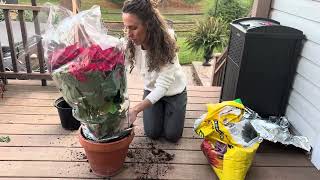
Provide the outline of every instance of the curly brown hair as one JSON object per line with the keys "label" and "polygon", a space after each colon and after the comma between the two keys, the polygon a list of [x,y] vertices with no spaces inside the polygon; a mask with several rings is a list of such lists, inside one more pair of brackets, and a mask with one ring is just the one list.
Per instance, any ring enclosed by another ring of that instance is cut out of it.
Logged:
{"label": "curly brown hair", "polygon": [[[164,19],[156,7],[154,1],[150,0],[126,0],[123,5],[122,12],[136,15],[146,26],[146,36],[148,45],[147,56],[148,60],[147,63],[148,71],[159,71],[161,67],[169,63],[173,63],[173,60],[176,55],[177,50],[176,41],[172,38],[168,32],[168,28],[166,23]],[[128,40],[127,47],[127,57],[131,65],[131,70],[134,66],[135,62],[135,48],[134,43],[130,40]]]}

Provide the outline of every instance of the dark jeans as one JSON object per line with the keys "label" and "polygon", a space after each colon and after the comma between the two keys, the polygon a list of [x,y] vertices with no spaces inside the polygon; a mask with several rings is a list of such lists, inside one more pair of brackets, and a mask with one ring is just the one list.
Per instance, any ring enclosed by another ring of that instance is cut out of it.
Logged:
{"label": "dark jeans", "polygon": [[[187,93],[185,89],[182,93],[172,96],[166,96],[162,98],[150,107],[143,111],[143,116],[144,130],[147,136],[153,139],[158,139],[162,135],[169,141],[173,142],[177,142],[180,138],[182,136],[184,125],[186,109],[187,101]],[[144,94],[143,98],[145,98],[151,91],[144,90]]]}

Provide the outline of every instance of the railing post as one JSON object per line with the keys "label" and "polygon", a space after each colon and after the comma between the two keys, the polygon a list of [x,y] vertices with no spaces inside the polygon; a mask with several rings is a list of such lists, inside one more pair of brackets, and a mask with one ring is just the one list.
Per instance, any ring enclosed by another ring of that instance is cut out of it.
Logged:
{"label": "railing post", "polygon": [[3,57],[3,54],[1,42],[0,40],[0,72],[5,72],[4,64],[3,59],[4,61]]}
{"label": "railing post", "polygon": [[[40,73],[45,73],[44,64],[44,53],[43,49],[42,42],[40,39],[38,43],[37,42],[38,59],[39,59]],[[40,36],[41,35],[40,30],[40,26],[38,18],[38,11],[33,11],[33,15],[35,30],[36,35]],[[42,79],[41,82],[42,82],[42,86],[46,86],[47,84],[46,80],[44,79]],[[31,0],[32,6],[37,6],[36,0]]]}
{"label": "railing post", "polygon": [[79,12],[81,3],[81,0],[60,0],[60,5],[70,10],[75,14]]}
{"label": "railing post", "polygon": [[267,18],[269,17],[270,7],[271,9],[271,4],[272,0],[254,0],[253,6],[252,9],[252,15],[250,16],[254,17],[258,17]]}
{"label": "railing post", "polygon": [[[0,42],[0,72],[5,72],[4,61],[2,48],[1,41]],[[1,81],[1,79],[2,79],[3,83],[6,84],[7,84],[7,79],[5,78],[1,78],[0,79],[0,83]]]}
{"label": "railing post", "polygon": [[6,26],[8,39],[11,55],[12,64],[13,70],[14,72],[18,72],[17,65],[17,61],[15,45],[13,33],[12,29],[11,18],[9,12],[9,10],[5,9],[4,12]]}
{"label": "railing post", "polygon": [[25,53],[26,51],[25,56],[25,60],[27,71],[27,73],[32,73],[31,65],[30,62],[30,58],[28,49],[29,49],[27,45],[27,32],[26,25],[24,17],[24,11],[22,10],[18,10],[18,15],[20,23],[22,39],[23,41],[23,46]]}

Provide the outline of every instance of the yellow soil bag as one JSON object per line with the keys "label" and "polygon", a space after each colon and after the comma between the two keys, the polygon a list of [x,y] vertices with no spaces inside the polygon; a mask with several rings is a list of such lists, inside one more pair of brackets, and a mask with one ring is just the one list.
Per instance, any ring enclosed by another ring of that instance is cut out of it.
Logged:
{"label": "yellow soil bag", "polygon": [[200,119],[195,122],[195,132],[205,139],[201,145],[201,149],[208,160],[215,173],[216,173],[220,180],[241,180],[245,179],[246,174],[251,165],[252,161],[260,143],[260,139],[248,120],[243,117],[245,108],[241,102],[233,101],[227,101],[217,104],[207,104],[208,112],[204,118]]}

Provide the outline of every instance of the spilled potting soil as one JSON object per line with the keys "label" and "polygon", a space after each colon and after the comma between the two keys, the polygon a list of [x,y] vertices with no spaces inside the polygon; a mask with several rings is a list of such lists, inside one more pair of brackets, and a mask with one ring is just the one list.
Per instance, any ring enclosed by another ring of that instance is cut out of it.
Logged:
{"label": "spilled potting soil", "polygon": [[174,154],[170,154],[167,152],[161,149],[156,148],[153,143],[148,143],[148,148],[146,149],[129,149],[127,156],[129,159],[131,163],[128,164],[133,170],[136,175],[137,175],[136,179],[159,179],[165,176],[169,171],[173,169],[173,167],[170,163],[174,158]]}
{"label": "spilled potting soil", "polygon": [[87,156],[84,154],[86,153],[74,151],[71,151],[71,156],[72,156],[77,160],[81,161],[82,160],[87,160]]}

